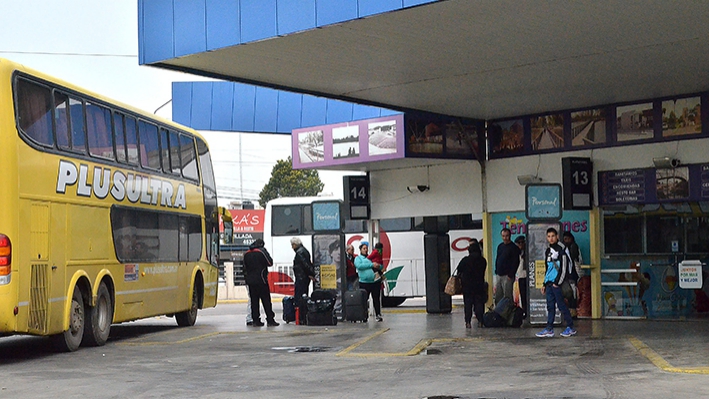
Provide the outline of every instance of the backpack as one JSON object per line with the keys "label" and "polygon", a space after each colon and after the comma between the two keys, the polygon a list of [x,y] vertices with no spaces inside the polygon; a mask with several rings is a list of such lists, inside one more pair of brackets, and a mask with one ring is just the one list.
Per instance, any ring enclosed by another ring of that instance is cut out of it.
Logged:
{"label": "backpack", "polygon": [[503,318],[499,314],[493,310],[490,310],[483,315],[483,325],[488,328],[497,328],[505,326],[505,322]]}
{"label": "backpack", "polygon": [[[517,309],[523,313],[522,309],[516,306],[516,304],[508,298],[502,298],[493,310],[500,316],[506,326],[512,326],[517,323],[514,320],[517,313]],[[520,323],[518,326],[522,324]]]}
{"label": "backpack", "polygon": [[508,320],[508,327],[518,328],[521,327],[524,321],[524,312],[523,308],[515,307],[512,317]]}

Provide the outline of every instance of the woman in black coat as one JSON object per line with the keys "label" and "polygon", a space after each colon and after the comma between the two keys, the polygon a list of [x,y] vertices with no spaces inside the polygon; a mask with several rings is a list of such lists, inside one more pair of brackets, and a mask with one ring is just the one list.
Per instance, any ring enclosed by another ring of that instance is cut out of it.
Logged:
{"label": "woman in black coat", "polygon": [[463,258],[457,267],[456,272],[461,281],[462,289],[462,293],[464,298],[465,324],[466,328],[471,328],[471,322],[474,308],[475,317],[478,321],[478,327],[482,327],[484,308],[487,297],[487,290],[485,286],[485,272],[487,263],[481,252],[480,246],[477,240],[473,238],[470,242],[468,250],[470,254]]}

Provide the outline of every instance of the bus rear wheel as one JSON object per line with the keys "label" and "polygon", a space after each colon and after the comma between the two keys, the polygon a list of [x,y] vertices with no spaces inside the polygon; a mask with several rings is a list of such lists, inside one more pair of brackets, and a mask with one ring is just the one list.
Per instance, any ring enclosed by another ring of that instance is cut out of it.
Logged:
{"label": "bus rear wheel", "polygon": [[113,306],[111,296],[106,284],[103,281],[98,288],[96,306],[88,308],[86,314],[85,329],[84,334],[85,344],[91,346],[101,346],[105,344],[109,336],[111,326],[113,317]]}
{"label": "bus rear wheel", "polygon": [[78,286],[75,286],[71,302],[69,314],[69,329],[60,334],[54,335],[51,338],[56,349],[62,352],[72,352],[77,350],[81,344],[84,333],[85,313],[85,306],[81,291]]}
{"label": "bus rear wheel", "polygon": [[187,327],[192,326],[195,324],[197,316],[199,304],[199,293],[197,287],[197,282],[195,281],[193,288],[191,305],[189,309],[185,311],[181,312],[175,314],[175,318],[178,326],[183,327]]}

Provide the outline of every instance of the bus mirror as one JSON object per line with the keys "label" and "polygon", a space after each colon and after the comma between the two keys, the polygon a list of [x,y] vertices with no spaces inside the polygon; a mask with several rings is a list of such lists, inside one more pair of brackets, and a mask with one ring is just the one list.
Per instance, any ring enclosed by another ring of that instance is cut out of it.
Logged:
{"label": "bus mirror", "polygon": [[230,221],[225,221],[223,222],[224,228],[224,236],[223,240],[225,244],[231,244],[233,241],[233,223]]}
{"label": "bus mirror", "polygon": [[218,207],[218,218],[220,217],[223,225],[223,229],[224,233],[223,239],[224,243],[229,244],[233,242],[233,224],[232,217],[230,213],[226,208],[222,207]]}

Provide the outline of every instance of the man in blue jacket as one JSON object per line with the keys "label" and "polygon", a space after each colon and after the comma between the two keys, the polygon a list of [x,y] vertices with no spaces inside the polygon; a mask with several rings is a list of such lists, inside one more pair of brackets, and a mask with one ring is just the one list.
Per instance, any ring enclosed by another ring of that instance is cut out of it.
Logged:
{"label": "man in blue jacket", "polygon": [[547,324],[544,330],[536,334],[537,337],[554,337],[554,332],[553,328],[557,306],[565,320],[567,325],[566,329],[560,334],[563,337],[571,337],[577,333],[573,326],[573,320],[569,310],[565,303],[561,287],[562,283],[570,277],[572,264],[567,251],[565,247],[560,243],[557,230],[550,227],[547,231],[547,241],[549,245],[545,253],[545,259],[547,267],[543,286],[541,289],[541,294],[546,295],[547,309]]}

